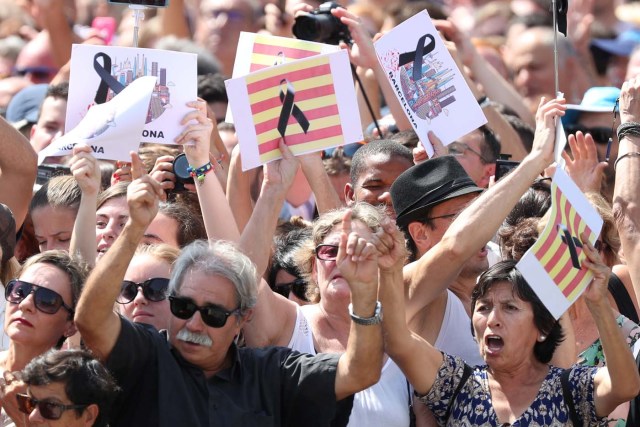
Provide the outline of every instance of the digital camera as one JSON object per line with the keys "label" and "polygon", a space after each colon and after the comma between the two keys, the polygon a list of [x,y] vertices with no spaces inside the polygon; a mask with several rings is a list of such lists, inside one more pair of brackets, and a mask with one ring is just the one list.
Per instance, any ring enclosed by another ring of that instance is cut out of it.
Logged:
{"label": "digital camera", "polygon": [[337,3],[331,2],[326,2],[320,5],[318,9],[312,11],[308,14],[299,15],[295,20],[293,28],[293,33],[298,39],[323,43],[337,45],[340,41],[344,41],[348,43],[352,40],[348,27],[331,13],[332,9],[340,7]]}

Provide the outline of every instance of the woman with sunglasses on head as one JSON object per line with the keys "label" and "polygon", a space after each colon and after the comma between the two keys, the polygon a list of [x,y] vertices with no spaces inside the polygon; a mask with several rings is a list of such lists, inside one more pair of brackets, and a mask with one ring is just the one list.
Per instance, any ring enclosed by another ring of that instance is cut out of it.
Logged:
{"label": "woman with sunglasses on head", "polygon": [[179,250],[166,244],[139,246],[127,269],[120,294],[116,302],[119,303],[120,313],[125,317],[134,322],[148,324],[159,330],[167,329],[171,314],[167,297],[167,293],[170,275],[173,264],[180,254]]}
{"label": "woman with sunglasses on head", "polygon": [[[30,257],[23,266],[18,279],[14,279],[5,284],[5,297],[7,301],[4,328],[10,339],[10,348],[0,354],[0,370],[2,374],[21,370],[34,358],[55,347],[60,347],[66,338],[71,337],[76,331],[73,319],[74,310],[87,274],[86,268],[75,260],[66,251],[49,251]],[[11,425],[10,415],[14,420],[17,413],[15,397],[10,395],[2,398],[2,414],[0,420],[1,426]]]}

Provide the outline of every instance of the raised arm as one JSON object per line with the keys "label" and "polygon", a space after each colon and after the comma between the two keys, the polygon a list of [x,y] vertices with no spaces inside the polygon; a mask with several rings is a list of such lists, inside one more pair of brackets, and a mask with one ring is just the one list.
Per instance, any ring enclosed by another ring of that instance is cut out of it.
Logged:
{"label": "raised arm", "polygon": [[3,118],[0,118],[0,202],[8,206],[13,213],[16,224],[16,230],[21,228],[27,213],[32,194],[37,172],[37,155],[26,138]]}
{"label": "raised arm", "polygon": [[73,156],[70,163],[70,169],[82,192],[80,204],[74,225],[70,245],[70,254],[79,255],[83,260],[91,266],[95,265],[97,248],[96,239],[96,215],[97,197],[100,189],[101,179],[101,173],[97,160],[93,157],[91,148],[87,145],[83,144],[77,144],[73,150]]}
{"label": "raised arm", "polygon": [[[214,160],[210,162],[210,140],[214,126],[211,120],[207,116],[206,101],[195,101],[187,105],[196,109],[183,117],[182,124],[186,126],[183,131],[176,139],[176,143],[183,145],[184,151],[191,167],[195,170],[195,176],[196,189],[202,212],[207,235],[211,239],[219,239],[237,242],[240,237],[233,215],[220,181],[217,177],[218,173],[226,174],[221,163]],[[206,171],[201,169],[209,166],[210,170]]]}
{"label": "raised arm", "polygon": [[120,333],[121,327],[120,319],[113,309],[117,297],[127,268],[146,229],[157,213],[159,201],[164,194],[159,183],[147,175],[143,175],[143,165],[136,153],[132,153],[132,174],[135,179],[128,187],[127,198],[130,214],[125,226],[113,245],[96,266],[87,281],[77,305],[74,321],[87,347],[103,361],[108,359]]}
{"label": "raised arm", "polygon": [[596,415],[601,417],[609,415],[617,406],[635,397],[640,391],[640,376],[633,357],[625,338],[617,324],[614,312],[608,300],[608,282],[610,271],[603,262],[599,254],[589,242],[586,235],[582,235],[583,249],[588,259],[583,261],[583,267],[589,268],[594,273],[594,279],[582,295],[597,326],[606,361],[606,367],[599,369],[594,377],[594,395]]}
{"label": "raised arm", "polygon": [[403,267],[406,256],[406,252],[403,233],[389,219],[383,224],[382,230],[377,234],[375,242],[379,252],[379,297],[384,309],[383,328],[385,351],[401,369],[418,394],[423,395],[429,392],[432,386],[443,359],[442,354],[424,339],[409,330],[405,317],[405,299],[403,281]]}
{"label": "raised arm", "polygon": [[[239,247],[256,265],[258,273],[262,276],[268,265],[276,225],[280,211],[285,199],[286,194],[292,183],[298,167],[298,162],[286,145],[281,141],[279,147],[283,154],[283,158],[269,163],[264,167],[264,177],[261,192],[250,219],[241,236]],[[295,325],[296,313],[296,307],[295,303],[273,292],[265,281],[261,279],[259,286],[258,303],[254,309],[253,319],[244,326],[246,345],[257,347],[268,345],[286,346],[289,342]]]}
{"label": "raised arm", "polygon": [[640,78],[636,78],[623,84],[620,99],[620,114],[622,126],[633,126],[632,122],[636,124],[634,132],[625,132],[619,143],[618,157],[615,163],[616,174],[613,201],[613,209],[621,241],[622,247],[636,295],[640,295],[640,157],[640,106],[636,100],[640,95]]}
{"label": "raised arm", "polygon": [[[347,211],[342,220],[342,229],[336,264],[340,272],[349,285],[351,291],[352,315],[362,318],[373,318],[376,311],[378,287],[378,258],[375,246],[369,241],[351,230],[351,212]],[[335,384],[336,398],[339,400],[374,385],[380,378],[383,358],[383,346],[381,325],[378,323],[365,325],[352,320],[346,351],[340,358],[337,369]]]}
{"label": "raised arm", "polygon": [[542,98],[536,117],[537,127],[532,152],[525,158],[514,172],[506,176],[476,199],[471,205],[462,211],[446,232],[440,242],[419,259],[405,267],[404,272],[405,283],[409,286],[409,299],[407,310],[407,319],[412,319],[417,314],[448,286],[458,273],[464,262],[479,251],[493,236],[505,218],[534,180],[553,159],[553,150],[555,138],[555,123],[565,112],[564,100],[552,100],[547,102]]}
{"label": "raised arm", "polygon": [[314,194],[317,208],[320,215],[324,212],[342,207],[342,203],[325,169],[320,153],[315,152],[299,156],[301,168]]}

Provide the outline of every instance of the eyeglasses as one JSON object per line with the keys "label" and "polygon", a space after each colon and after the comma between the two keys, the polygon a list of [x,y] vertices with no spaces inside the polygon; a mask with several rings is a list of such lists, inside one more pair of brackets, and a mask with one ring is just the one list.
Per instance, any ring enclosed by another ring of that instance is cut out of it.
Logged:
{"label": "eyeglasses", "polygon": [[165,278],[151,278],[141,283],[125,280],[123,281],[120,294],[117,299],[117,302],[121,304],[125,304],[129,303],[135,299],[138,293],[138,290],[141,286],[143,295],[148,301],[156,302],[165,300],[167,296],[167,291],[169,283],[169,279]]}
{"label": "eyeglasses", "polygon": [[34,304],[37,309],[47,314],[56,314],[61,307],[66,309],[71,315],[75,312],[71,307],[65,304],[61,295],[51,289],[43,287],[17,279],[14,279],[9,281],[5,289],[5,298],[8,302],[16,304],[20,303],[32,293],[34,294]]}
{"label": "eyeglasses", "polygon": [[51,420],[56,420],[60,419],[64,411],[75,409],[83,409],[87,407],[87,404],[81,404],[65,405],[60,403],[36,399],[26,394],[17,393],[16,397],[18,405],[18,409],[22,412],[28,415],[32,413],[37,408],[40,414],[44,419]]}
{"label": "eyeglasses", "polygon": [[319,244],[315,249],[315,253],[317,258],[324,261],[333,261],[337,258],[339,246],[335,245],[327,244]]}
{"label": "eyeglasses", "polygon": [[184,320],[189,319],[194,315],[196,311],[200,312],[201,317],[204,323],[209,326],[215,328],[220,328],[225,325],[229,316],[240,314],[241,312],[239,308],[229,312],[218,306],[212,305],[207,305],[202,307],[197,305],[189,298],[174,296],[169,296],[170,306],[170,310],[174,316]]}
{"label": "eyeglasses", "polygon": [[35,66],[31,67],[17,67],[13,69],[13,76],[19,76],[23,77],[28,74],[32,75],[35,79],[46,79],[52,76],[57,71],[55,68],[44,66]]}
{"label": "eyeglasses", "polygon": [[451,214],[447,214],[433,217],[426,218],[426,220],[431,220],[449,218],[455,217],[459,214],[457,213],[449,213]]}
{"label": "eyeglasses", "polygon": [[282,295],[287,298],[288,298],[291,291],[298,298],[307,301],[306,292],[307,284],[304,279],[296,279],[293,281],[288,283],[276,284],[272,290],[277,293]]}
{"label": "eyeglasses", "polygon": [[585,134],[590,133],[596,143],[601,144],[608,144],[609,139],[612,138],[613,134],[612,129],[608,127],[588,127],[578,124],[567,125],[565,129],[567,134],[574,134],[579,131]]}
{"label": "eyeglasses", "polygon": [[454,142],[447,146],[449,154],[458,157],[464,155],[467,150],[477,155],[484,164],[495,163],[486,159],[480,152],[475,150],[471,148],[468,144],[460,142]]}

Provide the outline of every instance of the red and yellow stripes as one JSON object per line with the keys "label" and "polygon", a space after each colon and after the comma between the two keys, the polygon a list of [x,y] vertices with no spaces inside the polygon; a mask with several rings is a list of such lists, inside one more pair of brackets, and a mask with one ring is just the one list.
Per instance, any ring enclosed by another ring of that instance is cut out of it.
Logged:
{"label": "red and yellow stripes", "polygon": [[302,111],[311,124],[306,134],[292,115],[289,119],[286,134],[286,143],[294,153],[317,150],[329,146],[334,146],[343,142],[343,134],[330,64],[329,56],[321,56],[285,66],[246,76],[247,90],[255,127],[261,162],[267,162],[281,155],[277,149],[280,136],[277,126],[282,107],[280,92],[286,92],[286,85],[280,82],[285,78],[294,87],[295,93],[294,102]]}
{"label": "red and yellow stripes", "polygon": [[[592,277],[587,274],[588,269],[577,269],[573,267],[568,246],[562,241],[562,237],[558,230],[557,224],[565,224],[571,235],[580,239],[581,233],[586,232],[591,238],[594,233],[571,205],[565,196],[556,184],[552,184],[552,206],[550,220],[554,227],[547,227],[537,242],[543,242],[539,246],[534,244],[534,254],[550,277],[567,299],[573,301],[588,284]],[[577,247],[578,255],[580,262],[586,257],[583,253],[581,248]]]}
{"label": "red and yellow stripes", "polygon": [[289,62],[293,60],[306,58],[320,54],[322,49],[321,45],[300,40],[269,36],[268,35],[256,34],[253,44],[253,50],[251,58],[250,73],[259,70],[278,64]]}

